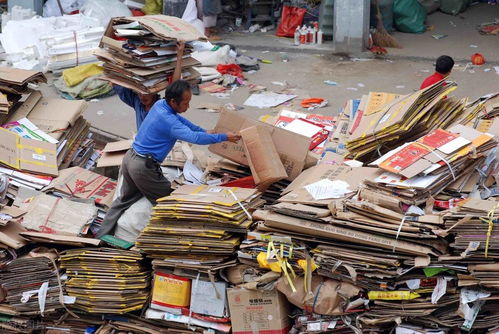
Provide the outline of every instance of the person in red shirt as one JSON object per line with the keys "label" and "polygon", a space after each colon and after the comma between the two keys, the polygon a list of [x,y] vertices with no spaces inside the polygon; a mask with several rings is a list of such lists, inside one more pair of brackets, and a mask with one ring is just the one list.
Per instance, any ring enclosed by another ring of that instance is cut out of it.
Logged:
{"label": "person in red shirt", "polygon": [[427,77],[423,82],[420,87],[421,90],[436,83],[440,81],[449,76],[451,72],[454,65],[454,61],[451,57],[446,55],[441,55],[443,56],[438,57],[436,63],[435,69],[435,73]]}

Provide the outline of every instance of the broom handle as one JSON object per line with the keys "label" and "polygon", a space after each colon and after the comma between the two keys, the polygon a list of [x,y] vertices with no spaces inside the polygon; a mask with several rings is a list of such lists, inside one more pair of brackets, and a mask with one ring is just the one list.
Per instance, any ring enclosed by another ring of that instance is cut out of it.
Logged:
{"label": "broom handle", "polygon": [[378,21],[382,21],[382,16],[379,6],[378,0],[374,0],[374,1],[376,8],[377,14],[376,12],[376,17]]}

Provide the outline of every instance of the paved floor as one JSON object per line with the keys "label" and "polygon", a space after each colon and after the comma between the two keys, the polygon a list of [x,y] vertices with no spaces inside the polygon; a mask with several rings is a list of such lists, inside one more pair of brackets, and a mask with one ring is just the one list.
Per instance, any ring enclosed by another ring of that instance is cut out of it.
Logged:
{"label": "paved floor", "polygon": [[[238,50],[248,55],[272,60],[273,64],[261,64],[261,69],[256,73],[246,75],[249,83],[264,85],[270,91],[278,92],[287,87],[292,89],[300,97],[321,97],[329,100],[329,106],[316,111],[328,115],[336,113],[344,104],[347,99],[358,98],[370,91],[381,91],[401,93],[408,93],[418,88],[423,79],[433,71],[435,58],[443,52],[463,61],[473,52],[482,52],[486,58],[499,60],[499,36],[481,36],[475,29],[476,24],[499,16],[499,6],[490,6],[483,4],[471,8],[460,16],[451,16],[440,13],[429,15],[428,22],[435,25],[434,31],[420,35],[396,33],[396,37],[404,46],[403,50],[390,49],[390,56],[386,59],[350,59],[333,55],[331,44],[325,44],[319,49],[315,49],[311,46],[295,47],[291,45],[291,40],[278,38],[270,34],[251,34],[233,33],[223,41],[238,46]],[[89,103],[85,116],[96,128],[127,138],[131,137],[135,131],[135,121],[132,109],[113,96]],[[451,78],[459,84],[454,96],[475,98],[487,93],[499,90],[499,75],[493,67],[499,65],[491,62],[479,67],[467,67],[464,61],[455,65]],[[242,87],[232,92],[229,99],[221,99],[202,92],[200,96],[194,96],[186,116],[203,127],[210,128],[216,124],[219,115],[194,108],[205,102],[242,104],[250,94],[248,88]],[[273,114],[277,110],[267,110],[245,107],[241,112],[255,118],[265,114]],[[56,95],[55,89],[49,85],[42,87],[44,94],[50,96]],[[442,33],[450,35],[443,40],[435,40],[430,35],[434,33]],[[280,51],[288,52],[289,62],[282,62]],[[337,82],[337,86],[324,85],[324,80],[331,80]],[[479,48],[470,48],[471,43]],[[456,26],[450,25],[449,21],[453,21]]]}

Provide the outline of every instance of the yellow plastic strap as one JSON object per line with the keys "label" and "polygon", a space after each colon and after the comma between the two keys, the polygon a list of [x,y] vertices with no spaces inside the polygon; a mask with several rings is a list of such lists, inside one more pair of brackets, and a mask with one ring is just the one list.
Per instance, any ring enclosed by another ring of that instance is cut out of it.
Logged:
{"label": "yellow plastic strap", "polygon": [[489,247],[490,239],[492,233],[494,221],[495,211],[499,206],[499,202],[494,208],[489,211],[487,215],[487,219],[481,218],[479,219],[488,224],[488,228],[486,236],[485,255],[486,259],[488,256],[488,251]]}
{"label": "yellow plastic strap", "polygon": [[48,164],[36,161],[29,160],[23,159],[18,159],[19,163],[22,162],[29,164],[31,164],[45,167],[52,168],[57,168],[57,166],[56,165]]}
{"label": "yellow plastic strap", "polygon": [[287,270],[287,267],[284,261],[279,261],[281,268],[285,275],[286,279],[287,279],[293,293],[296,292],[296,289],[289,274]]}
{"label": "yellow plastic strap", "polygon": [[23,149],[30,149],[34,151],[38,154],[48,153],[52,154],[56,154],[56,151],[51,149],[46,149],[39,147],[28,145],[16,144],[17,147]]}

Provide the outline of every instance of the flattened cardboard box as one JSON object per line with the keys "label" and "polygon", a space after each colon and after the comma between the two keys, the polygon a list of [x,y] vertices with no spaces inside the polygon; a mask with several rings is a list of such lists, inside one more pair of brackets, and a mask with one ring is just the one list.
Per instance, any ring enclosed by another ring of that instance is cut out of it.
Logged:
{"label": "flattened cardboard box", "polygon": [[0,163],[17,170],[53,176],[57,176],[58,172],[56,148],[55,144],[40,141],[21,137],[14,133],[0,127]]}
{"label": "flattened cardboard box", "polygon": [[96,203],[110,208],[117,185],[117,182],[111,179],[80,167],[72,167],[60,171],[60,176],[53,180],[47,189],[53,189],[80,198],[90,198],[94,199]]}
{"label": "flattened cardboard box", "polygon": [[279,200],[279,202],[286,202],[325,206],[333,199],[315,200],[313,196],[309,193],[305,187],[308,185],[324,179],[345,181],[349,184],[349,188],[352,192],[356,192],[363,180],[372,178],[381,175],[381,170],[377,168],[363,167],[354,168],[344,165],[334,165],[322,164],[309,168],[302,173],[283,191],[283,195]]}
{"label": "flattened cardboard box", "polygon": [[232,332],[235,334],[254,334],[261,333],[284,334],[288,332],[290,325],[289,315],[290,306],[285,296],[276,290],[265,291],[257,290],[235,289],[227,289],[227,293],[232,325]]}
{"label": "flattened cardboard box", "polygon": [[117,24],[128,23],[135,21],[137,21],[148,30],[157,36],[166,39],[181,39],[187,42],[198,40],[206,41],[206,37],[197,31],[195,27],[189,23],[179,18],[165,15],[146,15],[148,16],[136,17],[126,17],[114,18],[110,20],[100,44],[100,47],[108,46],[115,49],[121,49],[121,42],[117,41],[112,38],[114,34],[113,26]]}
{"label": "flattened cardboard box", "polygon": [[80,117],[87,107],[87,102],[83,101],[66,100],[57,98],[44,98],[39,91],[34,91],[18,109],[9,117],[8,122],[13,122],[26,117],[41,130],[59,140],[64,132],[60,131],[74,125],[77,119]]}
{"label": "flattened cardboard box", "polygon": [[119,141],[107,143],[103,150],[101,156],[97,162],[97,167],[101,167],[120,166],[126,153],[132,146],[133,140],[122,140],[124,141]]}
{"label": "flattened cardboard box", "polygon": [[[273,142],[284,166],[289,180],[293,180],[303,171],[309,150],[311,139],[301,135],[254,120],[246,116],[241,113],[229,111],[223,111],[215,128],[215,131],[220,133],[233,132],[238,132],[243,129],[256,125],[265,127],[270,131]],[[242,141],[236,143],[226,142],[209,145],[209,150],[214,153],[238,163],[248,166],[249,164]]]}
{"label": "flattened cardboard box", "polygon": [[288,177],[271,137],[270,132],[265,127],[259,126],[253,126],[246,129],[241,130],[241,134],[245,150],[245,153],[248,159],[249,165],[256,184],[265,187],[273,183]]}

